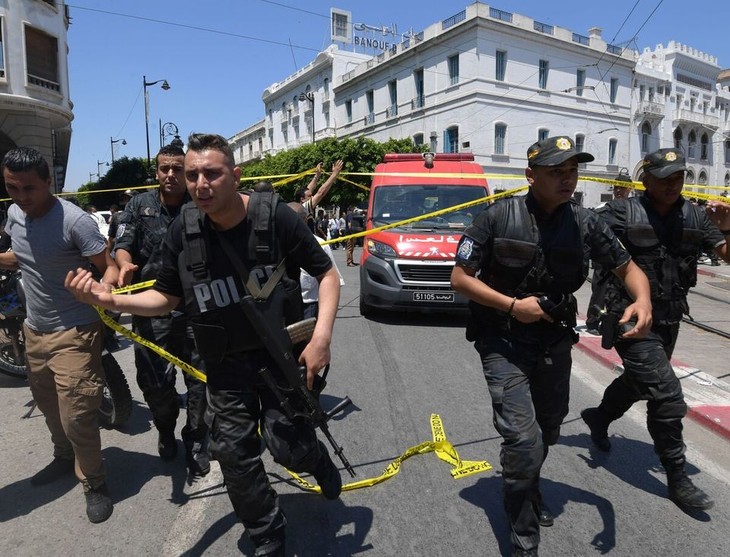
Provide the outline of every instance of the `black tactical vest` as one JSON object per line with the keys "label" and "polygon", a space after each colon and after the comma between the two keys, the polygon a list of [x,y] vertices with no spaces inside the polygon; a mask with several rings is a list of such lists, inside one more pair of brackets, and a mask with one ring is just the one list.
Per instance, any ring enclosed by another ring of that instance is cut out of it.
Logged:
{"label": "black tactical vest", "polygon": [[[669,232],[664,242],[658,238],[640,196],[626,200],[626,219],[625,232],[620,239],[631,255],[634,261],[646,274],[651,288],[651,297],[654,308],[654,320],[659,323],[677,323],[688,310],[686,299],[689,289],[697,283],[697,260],[702,246],[703,236],[700,219],[694,206],[685,200],[680,211],[673,211],[669,217],[675,221],[667,223]],[[618,288],[616,280],[611,278],[613,285]]]}
{"label": "black tactical vest", "polygon": [[186,311],[192,326],[199,353],[206,362],[219,362],[227,354],[258,349],[262,347],[257,334],[240,308],[239,302],[246,293],[253,295],[259,309],[276,329],[302,319],[302,300],[298,277],[294,279],[287,276],[283,254],[276,235],[275,216],[280,196],[271,192],[251,192],[247,214],[252,233],[248,237],[248,260],[256,260],[256,265],[243,271],[249,276],[239,276],[240,282],[231,277],[212,277],[208,261],[211,238],[216,232],[204,222],[204,214],[191,202],[182,208],[183,228],[183,248],[179,261],[179,269],[186,302]]}

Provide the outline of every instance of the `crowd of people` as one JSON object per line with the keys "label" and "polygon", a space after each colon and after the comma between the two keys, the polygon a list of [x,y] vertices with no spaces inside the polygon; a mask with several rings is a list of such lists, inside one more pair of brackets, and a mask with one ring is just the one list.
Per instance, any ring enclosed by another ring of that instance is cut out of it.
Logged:
{"label": "crowd of people", "polygon": [[[205,372],[206,384],[185,374],[186,417],[181,436],[190,475],[208,475],[211,459],[218,462],[234,512],[245,527],[259,557],[284,555],[286,518],[261,460],[262,440],[276,462],[292,471],[312,474],[326,499],[338,499],[342,488],[341,474],[307,418],[288,416],[258,370],[277,366],[238,300],[257,292],[257,311],[281,328],[305,317],[317,317],[312,336],[294,355],[306,370],[306,386],[313,388],[318,373],[328,364],[342,278],[327,245],[322,243],[352,233],[352,207],[340,215],[314,214],[344,166],[337,160],[328,179],[318,188],[322,165],[292,204],[281,203],[268,182],[257,183],[252,192],[238,192],[240,173],[225,138],[211,134],[191,134],[187,147],[166,146],[155,156],[158,189],[123,199],[123,209],[113,214],[114,237],[103,238],[92,214],[52,195],[49,167],[37,150],[22,147],[8,152],[1,163],[4,180],[12,201],[6,225],[13,249],[0,255],[0,267],[21,269],[28,288],[25,334],[29,384],[52,437],[53,459],[29,480],[38,487],[74,473],[83,486],[90,522],[105,522],[113,512],[112,496],[107,488],[97,418],[102,386],[101,343],[103,325],[91,305],[133,315],[133,331]],[[681,196],[686,162],[677,149],[661,149],[643,158],[643,194],[629,197],[630,187],[614,188],[614,199],[591,211],[573,202],[580,164],[594,160],[592,155],[577,150],[571,137],[559,136],[538,141],[527,150],[527,195],[502,198],[479,213],[459,241],[451,279],[452,287],[471,301],[466,337],[476,348],[491,399],[495,427],[502,438],[501,461],[505,509],[515,555],[537,555],[541,529],[555,522],[540,489],[541,468],[567,414],[577,308],[574,293],[588,277],[590,261],[594,261],[594,288],[603,288],[593,326],[610,339],[624,362],[624,371],[606,390],[600,405],[581,411],[593,443],[602,451],[611,450],[608,427],[639,400],[647,400],[649,432],[667,476],[669,499],[690,512],[712,508],[712,499],[686,476],[682,422],[686,409],[681,387],[669,363],[702,250],[729,261],[730,205],[715,200],[700,208]],[[179,409],[174,366],[144,346],[135,345],[136,377],[157,431],[157,450],[161,459],[173,460],[179,452],[175,432]],[[127,295],[113,295],[112,288],[154,279],[152,288]],[[353,265],[353,239],[346,239],[347,265]]]}

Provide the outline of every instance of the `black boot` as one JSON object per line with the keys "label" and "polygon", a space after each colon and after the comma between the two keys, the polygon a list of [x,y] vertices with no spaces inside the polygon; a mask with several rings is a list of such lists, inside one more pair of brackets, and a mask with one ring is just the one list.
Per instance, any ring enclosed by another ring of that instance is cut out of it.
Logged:
{"label": "black boot", "polygon": [[596,447],[603,452],[610,452],[611,444],[609,439],[607,430],[611,420],[606,417],[604,413],[600,410],[600,406],[595,408],[588,408],[581,411],[581,417],[589,428],[591,439]]}
{"label": "black boot", "polygon": [[697,511],[708,510],[714,506],[714,501],[703,491],[694,485],[686,473],[684,462],[679,463],[664,464],[667,474],[669,497],[673,502],[683,510],[692,511]]}

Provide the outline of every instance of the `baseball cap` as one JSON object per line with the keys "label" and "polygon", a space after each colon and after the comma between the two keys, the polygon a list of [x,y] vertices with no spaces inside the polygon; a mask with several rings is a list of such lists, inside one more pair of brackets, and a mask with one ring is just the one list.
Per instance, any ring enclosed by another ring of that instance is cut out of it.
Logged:
{"label": "baseball cap", "polygon": [[665,178],[676,172],[687,170],[685,158],[680,150],[673,148],[668,148],[655,151],[646,155],[643,160],[642,165],[643,170],[650,173],[654,176],[661,179]]}
{"label": "baseball cap", "polygon": [[539,166],[556,166],[561,164],[571,158],[576,157],[579,163],[590,162],[594,160],[594,156],[586,152],[578,152],[572,139],[566,136],[554,136],[535,143],[527,149],[528,167]]}
{"label": "baseball cap", "polygon": [[128,190],[124,191],[122,195],[125,195],[130,197],[134,196],[134,192],[130,189],[126,189]]}

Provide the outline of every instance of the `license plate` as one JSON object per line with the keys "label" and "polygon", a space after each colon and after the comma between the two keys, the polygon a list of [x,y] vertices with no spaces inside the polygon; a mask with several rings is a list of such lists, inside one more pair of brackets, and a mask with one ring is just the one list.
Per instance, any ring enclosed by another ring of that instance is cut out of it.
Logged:
{"label": "license plate", "polygon": [[413,302],[429,302],[450,303],[454,302],[454,292],[413,292],[412,297]]}

